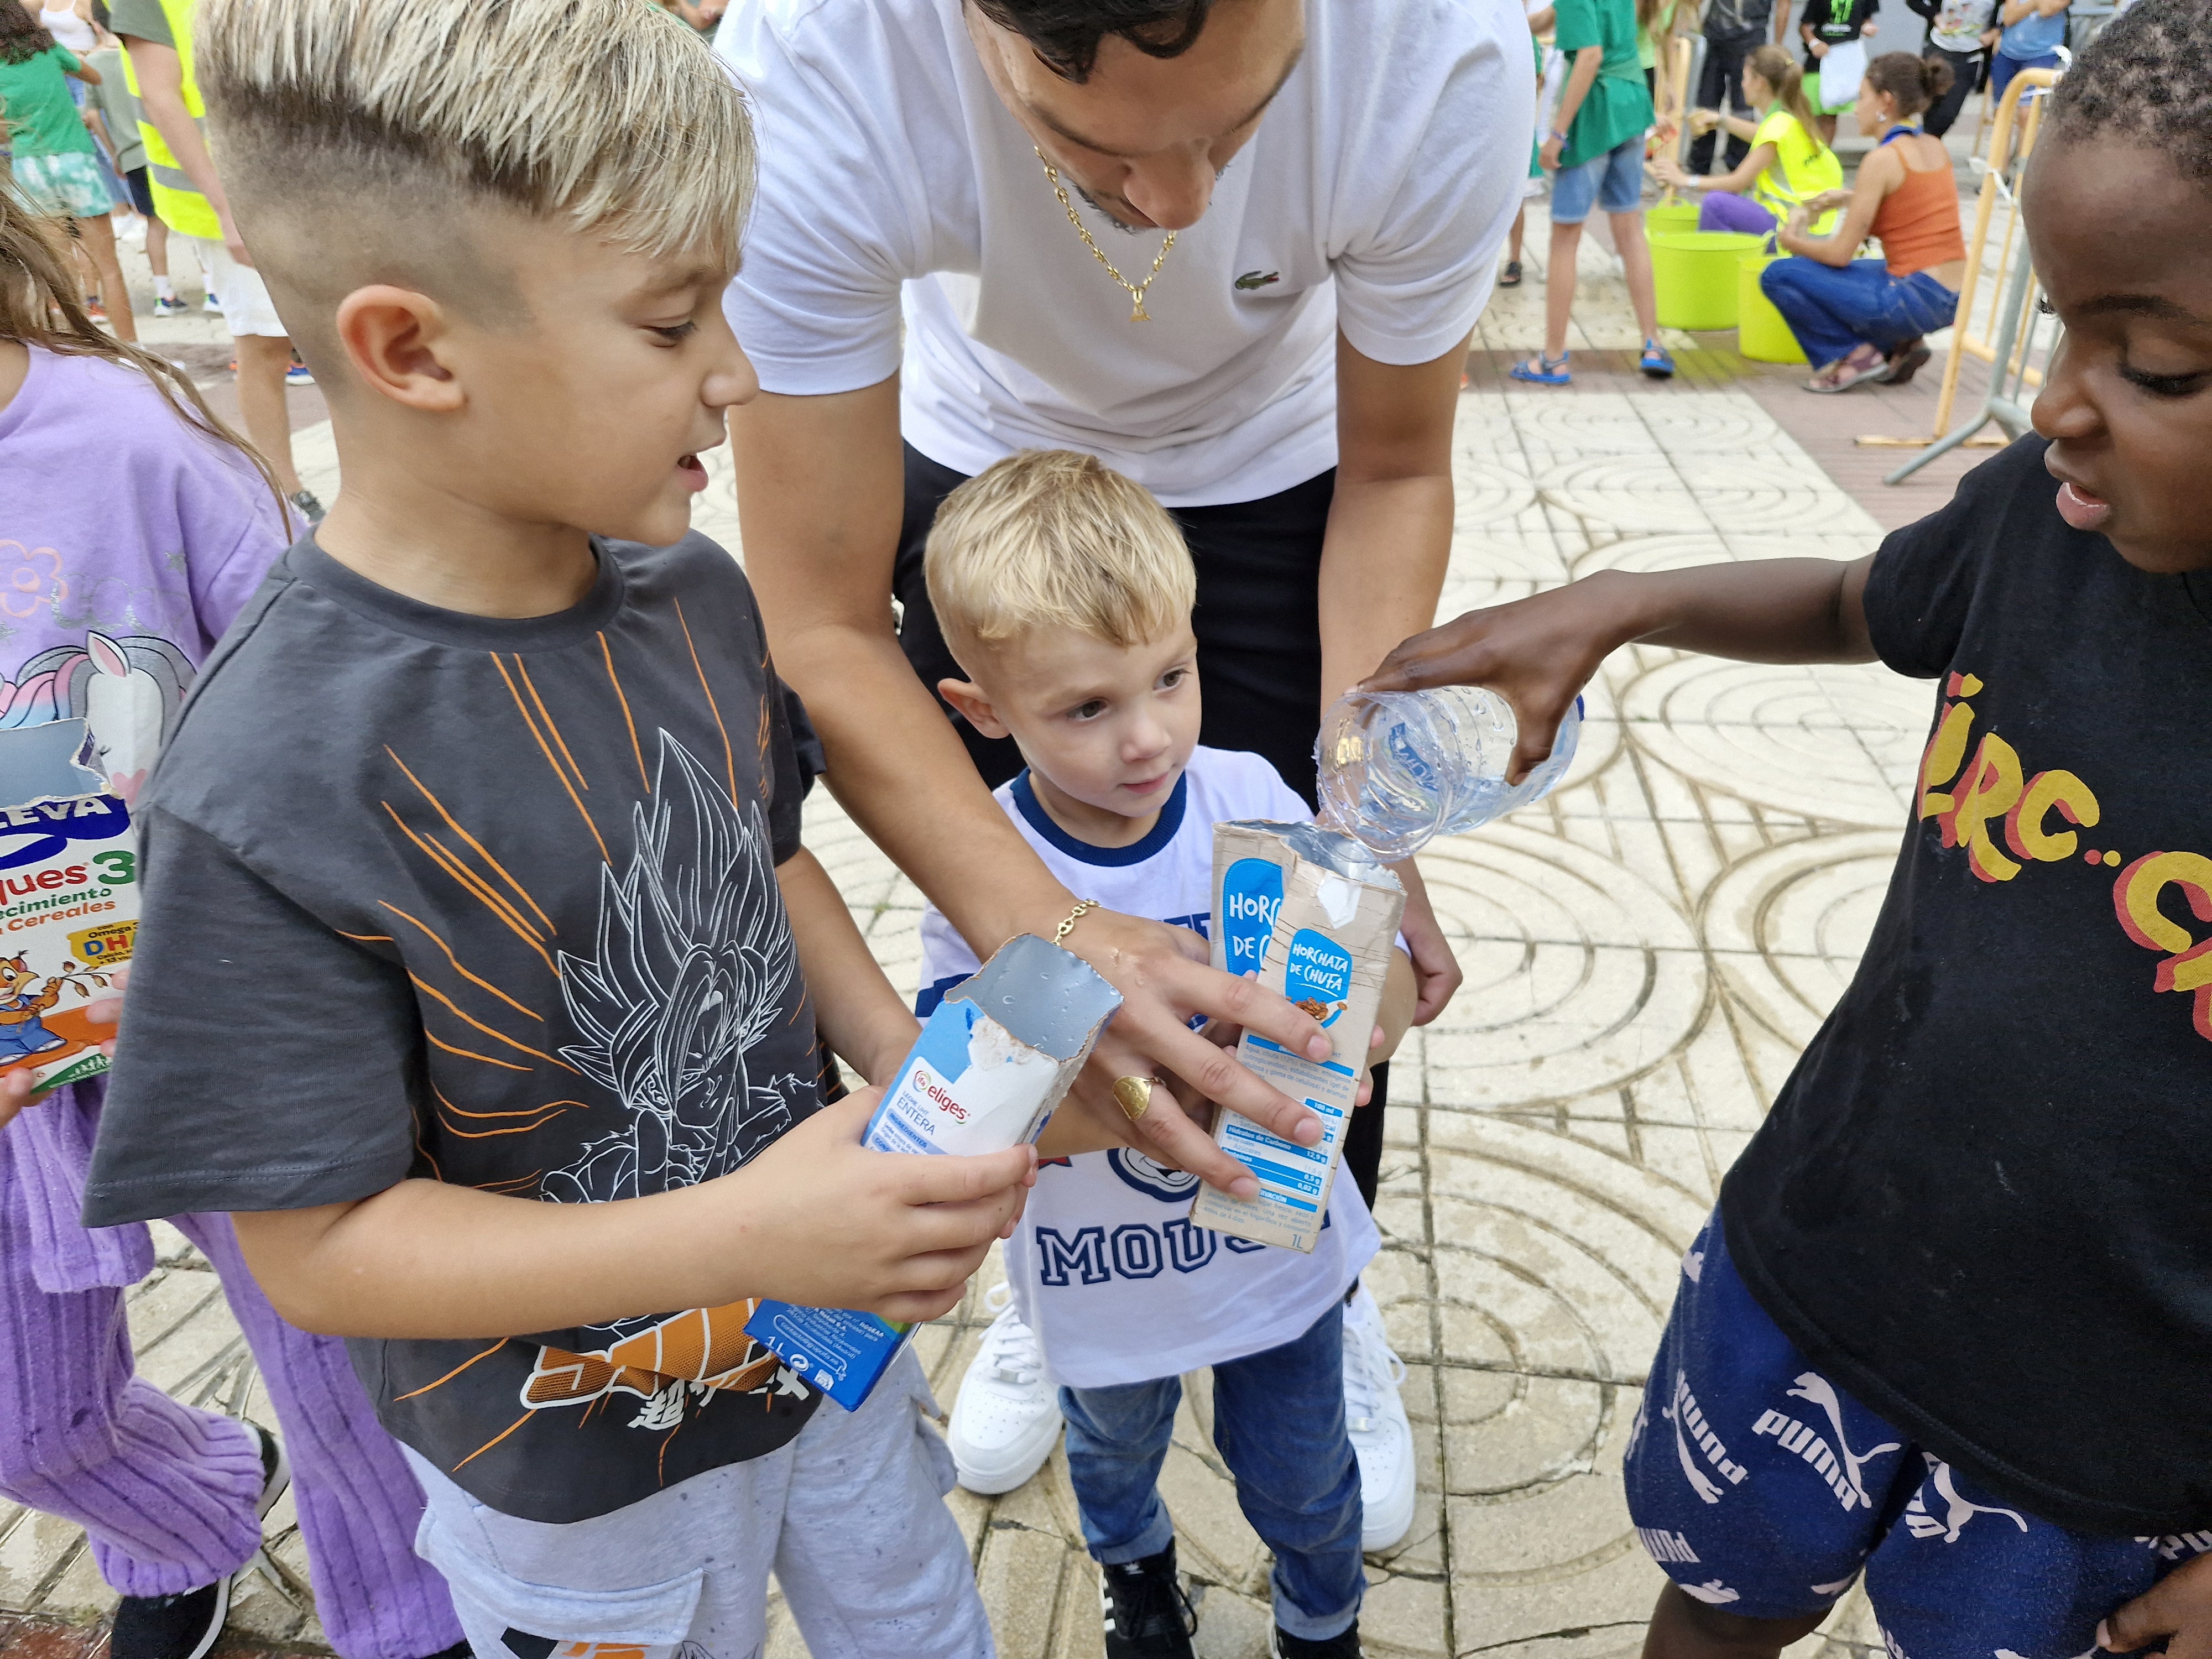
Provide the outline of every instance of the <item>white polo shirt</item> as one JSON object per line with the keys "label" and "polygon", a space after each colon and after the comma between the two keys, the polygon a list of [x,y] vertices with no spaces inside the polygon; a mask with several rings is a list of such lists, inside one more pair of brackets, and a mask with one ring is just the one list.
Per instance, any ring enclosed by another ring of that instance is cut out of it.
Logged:
{"label": "white polo shirt", "polygon": [[[1441,356],[1468,334],[1488,297],[1498,247],[1520,202],[1533,110],[1526,21],[1511,0],[1307,0],[1305,52],[1250,141],[1220,176],[1206,216],[1180,234],[1146,301],[1152,322],[1131,322],[1131,303],[1070,226],[1026,135],[988,84],[956,0],[740,0],[722,22],[714,47],[752,95],[762,152],[759,197],[726,310],[769,392],[811,395],[858,390],[901,372],[904,438],[938,463],[969,475],[1023,447],[1068,447],[1091,453],[1176,507],[1260,499],[1335,465],[1334,336],[1384,364],[1416,364]],[[1161,243],[1159,232],[1123,233],[1070,192],[1095,240],[1131,281],[1141,283]]]}

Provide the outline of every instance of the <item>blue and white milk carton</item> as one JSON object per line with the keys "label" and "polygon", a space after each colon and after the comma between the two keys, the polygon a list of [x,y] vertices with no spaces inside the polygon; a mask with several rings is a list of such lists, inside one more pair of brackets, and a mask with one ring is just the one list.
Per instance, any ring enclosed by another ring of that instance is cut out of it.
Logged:
{"label": "blue and white milk carton", "polygon": [[[870,1120],[863,1144],[879,1152],[980,1156],[1038,1139],[1122,999],[1081,958],[1038,937],[1024,934],[1007,942],[975,975],[950,992],[931,1017]],[[861,1311],[815,1309],[763,1299],[745,1325],[746,1333],[781,1357],[792,1371],[849,1410],[860,1407],[895,1357],[911,1327]]]}
{"label": "blue and white milk carton", "polygon": [[1216,1144],[1253,1171],[1261,1188],[1255,1199],[1240,1200],[1201,1186],[1189,1213],[1192,1224],[1310,1254],[1319,1239],[1404,907],[1405,895],[1397,878],[1355,840],[1311,823],[1228,822],[1215,825],[1213,965],[1237,974],[1256,970],[1261,987],[1278,992],[1319,1020],[1336,1047],[1328,1061],[1313,1062],[1248,1030],[1239,1042],[1238,1057],[1249,1069],[1317,1113],[1325,1123],[1322,1140],[1310,1148],[1284,1139],[1224,1108],[1215,1127]]}

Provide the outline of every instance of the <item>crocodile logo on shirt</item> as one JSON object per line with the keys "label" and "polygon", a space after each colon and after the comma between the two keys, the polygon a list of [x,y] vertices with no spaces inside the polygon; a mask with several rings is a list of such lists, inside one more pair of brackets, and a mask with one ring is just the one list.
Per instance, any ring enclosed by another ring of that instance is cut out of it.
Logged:
{"label": "crocodile logo on shirt", "polygon": [[1255,270],[1242,274],[1234,279],[1233,287],[1241,291],[1253,291],[1279,282],[1279,271],[1262,272]]}

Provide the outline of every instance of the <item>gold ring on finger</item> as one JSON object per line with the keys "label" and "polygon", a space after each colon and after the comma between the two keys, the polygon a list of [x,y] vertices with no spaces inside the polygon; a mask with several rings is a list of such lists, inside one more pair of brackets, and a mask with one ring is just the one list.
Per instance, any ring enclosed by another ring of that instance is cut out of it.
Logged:
{"label": "gold ring on finger", "polygon": [[1153,1088],[1166,1086],[1165,1079],[1154,1076],[1123,1076],[1115,1079],[1112,1087],[1115,1099],[1125,1115],[1133,1122],[1141,1121],[1151,1106]]}

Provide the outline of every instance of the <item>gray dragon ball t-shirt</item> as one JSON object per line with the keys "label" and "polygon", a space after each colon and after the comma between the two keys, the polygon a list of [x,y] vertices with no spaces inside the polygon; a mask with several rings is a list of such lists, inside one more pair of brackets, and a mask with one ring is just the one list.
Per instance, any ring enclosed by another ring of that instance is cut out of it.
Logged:
{"label": "gray dragon ball t-shirt", "polygon": [[[288,551],[209,663],[143,801],[145,900],[119,1047],[87,1194],[92,1226],[196,1211],[273,1211],[362,1199],[416,1176],[550,1203],[606,1202],[699,1183],[738,1167],[818,1104],[815,1030],[775,872],[798,848],[803,772],[789,701],[774,674],[751,589],[729,555],[696,534],[667,550],[599,541],[597,584],[572,611],[525,621],[469,617],[408,601],[338,565],[307,538]],[[795,1436],[818,1401],[742,1332],[750,1303],[499,1340],[355,1340],[352,1358],[388,1429],[495,1510],[563,1523],[623,1507],[701,1472],[767,1453]]]}

